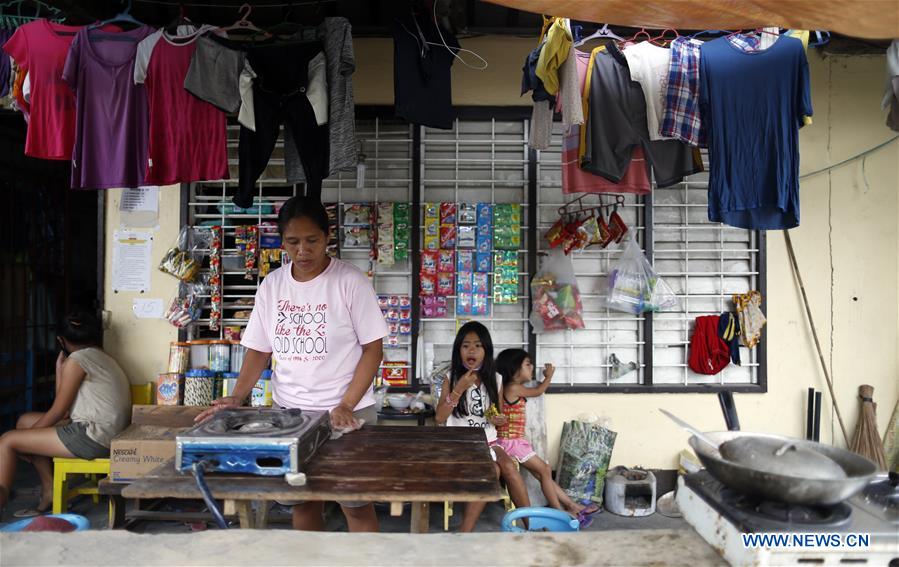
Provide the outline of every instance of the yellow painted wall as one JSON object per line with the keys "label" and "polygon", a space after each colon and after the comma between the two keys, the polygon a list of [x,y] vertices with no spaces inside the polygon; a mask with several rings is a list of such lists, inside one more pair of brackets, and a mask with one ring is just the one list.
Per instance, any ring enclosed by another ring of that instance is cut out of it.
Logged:
{"label": "yellow painted wall", "polygon": [[[899,141],[872,155],[803,181],[801,189],[801,226],[791,233],[827,363],[833,371],[838,399],[850,436],[855,426],[858,406],[857,385],[872,383],[879,406],[879,427],[882,432],[899,392],[899,334],[896,327],[899,320],[899,238],[896,231],[899,218]],[[811,386],[826,392],[821,440],[842,444],[841,434],[834,424],[830,400],[780,232],[768,233],[768,394],[736,394],[736,402],[744,430],[799,436],[804,435],[806,389]],[[892,137],[879,108],[885,59],[881,56],[827,56],[811,53],[810,58],[815,124],[801,131],[801,170],[805,174],[844,160]],[[562,423],[585,411],[608,416],[619,433],[612,464],[672,468],[687,437],[655,410],[662,406],[704,429],[724,429],[716,396],[692,394],[636,395],[558,394],[547,397],[546,409],[550,459],[554,463]],[[487,71],[472,71],[457,62],[453,68],[453,100],[456,105],[529,105],[529,99],[519,97],[520,71],[525,56],[535,45],[534,39],[482,37],[462,41],[464,47],[478,52],[490,62]],[[107,308],[112,314],[112,327],[107,336],[107,348],[119,358],[134,383],[146,382],[165,367],[168,342],[176,336],[175,330],[163,321],[135,321],[131,312],[131,297],[112,296],[107,282]],[[388,39],[365,38],[356,40],[357,71],[354,78],[357,105],[393,104],[392,42]],[[178,192],[171,188],[162,190],[162,220],[153,256],[157,260],[177,234]],[[150,296],[170,298],[176,285],[172,277],[157,273]],[[108,209],[108,239],[118,224],[115,192]]]}
{"label": "yellow painted wall", "polygon": [[152,250],[151,286],[147,293],[127,292],[114,293],[112,287],[112,266],[114,233],[121,228],[119,207],[123,191],[119,189],[107,190],[106,223],[106,255],[105,302],[104,309],[109,325],[104,334],[104,347],[120,364],[133,384],[141,384],[155,380],[158,373],[166,371],[169,341],[177,340],[177,330],[164,319],[137,319],[133,313],[132,308],[134,298],[161,298],[166,309],[177,290],[177,279],[156,269],[165,252],[174,244],[178,236],[180,213],[180,186],[166,186],[159,189],[159,229],[136,228],[132,230],[152,232],[154,239]]}

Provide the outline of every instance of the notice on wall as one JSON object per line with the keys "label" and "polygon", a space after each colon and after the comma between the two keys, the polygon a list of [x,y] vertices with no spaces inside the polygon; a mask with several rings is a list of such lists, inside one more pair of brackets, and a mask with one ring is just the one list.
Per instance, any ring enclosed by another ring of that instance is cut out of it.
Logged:
{"label": "notice on wall", "polygon": [[163,318],[164,312],[164,304],[162,299],[158,298],[133,298],[133,312],[136,317],[142,319],[159,319]]}
{"label": "notice on wall", "polygon": [[158,225],[159,186],[147,186],[136,188],[127,188],[123,190],[119,208],[122,225],[126,227],[154,227]]}
{"label": "notice on wall", "polygon": [[148,232],[116,231],[114,235],[112,277],[112,287],[114,292],[132,291],[144,293],[150,290],[151,259],[153,236]]}

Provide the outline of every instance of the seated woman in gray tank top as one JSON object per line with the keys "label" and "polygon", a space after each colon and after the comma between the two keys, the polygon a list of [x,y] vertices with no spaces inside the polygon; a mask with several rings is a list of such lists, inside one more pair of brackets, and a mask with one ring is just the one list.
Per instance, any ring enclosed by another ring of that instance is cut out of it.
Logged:
{"label": "seated woman in gray tank top", "polygon": [[92,459],[108,457],[111,439],[130,424],[131,404],[130,382],[117,362],[100,348],[101,327],[96,315],[85,310],[75,310],[61,322],[58,340],[61,350],[56,362],[56,396],[48,412],[28,412],[19,418],[15,429],[0,436],[0,511],[6,506],[19,458],[31,462],[38,472],[41,482],[41,498],[36,508],[17,511],[16,517],[27,517],[47,511],[51,507],[53,484],[52,457]]}

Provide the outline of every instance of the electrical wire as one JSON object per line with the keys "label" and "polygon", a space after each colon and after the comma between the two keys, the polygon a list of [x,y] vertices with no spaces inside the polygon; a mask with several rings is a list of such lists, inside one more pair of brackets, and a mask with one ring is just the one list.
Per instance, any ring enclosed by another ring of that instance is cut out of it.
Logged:
{"label": "electrical wire", "polygon": [[204,473],[205,467],[210,464],[207,460],[202,460],[193,464],[191,469],[195,477],[198,488],[202,495],[204,502],[212,514],[217,525],[222,529],[228,529],[227,523],[217,505],[205,480]]}
{"label": "electrical wire", "polygon": [[845,159],[835,164],[801,175],[798,179],[802,180],[821,173],[827,172],[857,159],[862,158],[888,145],[898,139],[899,139],[899,134],[869,149],[859,153],[851,157]]}

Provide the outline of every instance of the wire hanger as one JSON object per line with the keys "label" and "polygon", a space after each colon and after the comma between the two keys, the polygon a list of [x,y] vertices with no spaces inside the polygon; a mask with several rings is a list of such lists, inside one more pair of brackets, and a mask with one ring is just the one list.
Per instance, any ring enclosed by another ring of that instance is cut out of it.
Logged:
{"label": "wire hanger", "polygon": [[608,24],[606,23],[595,32],[575,42],[574,47],[578,47],[593,39],[609,38],[618,41],[623,41],[625,40],[610,30]]}

